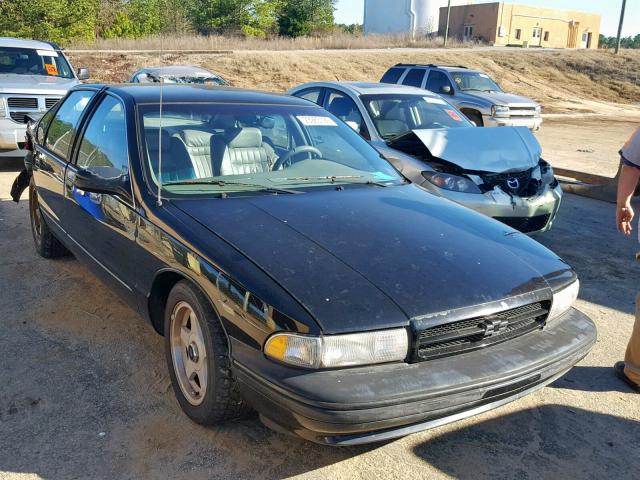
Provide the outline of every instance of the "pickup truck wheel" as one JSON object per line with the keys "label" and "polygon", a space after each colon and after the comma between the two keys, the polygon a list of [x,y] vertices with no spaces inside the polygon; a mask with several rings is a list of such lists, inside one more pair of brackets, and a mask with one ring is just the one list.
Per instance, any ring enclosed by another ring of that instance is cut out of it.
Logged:
{"label": "pickup truck wheel", "polygon": [[38,194],[32,179],[29,186],[29,205],[31,229],[37,253],[44,258],[54,258],[64,256],[69,253],[65,246],[58,240],[48,226],[39,206]]}
{"label": "pickup truck wheel", "polygon": [[180,281],[172,289],[167,300],[165,312],[165,351],[171,380],[176,397],[183,411],[196,423],[207,425],[242,416],[247,413],[250,409],[240,395],[230,369],[230,359],[227,339],[219,319],[207,298],[187,281]]}

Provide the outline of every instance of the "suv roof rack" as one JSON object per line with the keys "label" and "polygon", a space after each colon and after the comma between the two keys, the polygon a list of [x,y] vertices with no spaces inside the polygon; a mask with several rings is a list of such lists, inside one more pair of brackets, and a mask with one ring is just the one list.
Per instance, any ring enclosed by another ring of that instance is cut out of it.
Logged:
{"label": "suv roof rack", "polygon": [[456,68],[467,69],[467,67],[466,66],[458,65],[447,65],[425,64],[413,64],[403,63],[399,63],[394,66],[399,67],[426,67],[439,68],[443,67],[448,68]]}

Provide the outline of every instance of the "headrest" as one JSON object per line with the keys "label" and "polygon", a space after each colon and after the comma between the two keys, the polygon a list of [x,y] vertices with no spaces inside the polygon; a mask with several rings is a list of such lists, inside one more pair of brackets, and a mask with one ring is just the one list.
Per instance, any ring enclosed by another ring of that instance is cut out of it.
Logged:
{"label": "headrest", "polygon": [[269,116],[266,116],[261,118],[259,123],[262,128],[270,130],[270,129],[274,128],[276,122],[274,118]]}
{"label": "headrest", "polygon": [[209,146],[211,141],[212,133],[206,131],[189,129],[185,129],[173,135],[182,139],[183,142],[189,147],[194,147]]}
{"label": "headrest", "polygon": [[329,106],[328,110],[332,113],[337,116],[348,116],[352,112],[353,108],[353,102],[349,99],[345,97],[337,97],[332,100]]}
{"label": "headrest", "polygon": [[256,148],[262,146],[262,133],[258,128],[250,127],[242,128],[231,134],[231,139],[228,144],[230,148]]}

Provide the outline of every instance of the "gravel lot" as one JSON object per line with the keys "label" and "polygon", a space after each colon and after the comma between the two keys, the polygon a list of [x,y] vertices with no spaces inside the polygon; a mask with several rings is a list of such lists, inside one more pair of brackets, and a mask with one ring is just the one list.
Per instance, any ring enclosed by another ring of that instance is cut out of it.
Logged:
{"label": "gravel lot", "polygon": [[[640,263],[632,261],[638,244],[615,233],[613,205],[567,194],[553,231],[536,237],[576,267],[583,284],[578,307],[598,323],[599,341],[591,353],[571,372],[547,388],[492,412],[382,445],[341,449],[322,447],[269,431],[254,417],[212,429],[194,425],[181,412],[171,390],[164,359],[162,338],[73,258],[49,261],[37,257],[33,248],[26,199],[17,205],[9,200],[8,191],[16,172],[0,172],[0,366],[0,479],[36,478],[59,479],[84,478],[306,478],[310,479],[445,478],[476,479],[637,478],[640,467],[640,397],[614,378],[609,367],[622,356],[631,330]],[[610,125],[596,120],[590,136],[583,134],[594,146],[589,158],[596,169],[618,164],[615,152],[633,125]],[[571,133],[579,130],[576,125],[553,131],[547,123],[540,134],[544,145],[557,158],[565,158],[568,169],[582,162],[579,151],[573,164],[571,153],[582,144]],[[595,161],[602,151],[602,165]]]}

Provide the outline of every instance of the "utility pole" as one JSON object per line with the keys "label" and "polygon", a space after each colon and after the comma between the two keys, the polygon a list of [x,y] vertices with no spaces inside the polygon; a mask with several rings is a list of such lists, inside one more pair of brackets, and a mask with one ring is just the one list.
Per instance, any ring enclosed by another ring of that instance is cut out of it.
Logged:
{"label": "utility pole", "polygon": [[[447,13],[447,17],[445,33],[444,40],[444,46],[446,49],[448,38],[449,32],[450,18],[451,0],[448,0]],[[625,1],[627,0],[623,0],[623,2]]]}
{"label": "utility pole", "polygon": [[620,17],[617,37],[617,41],[615,51],[616,56],[619,52],[621,44],[621,38],[624,19],[626,6],[626,0],[622,0],[622,5]]}

